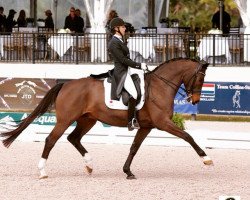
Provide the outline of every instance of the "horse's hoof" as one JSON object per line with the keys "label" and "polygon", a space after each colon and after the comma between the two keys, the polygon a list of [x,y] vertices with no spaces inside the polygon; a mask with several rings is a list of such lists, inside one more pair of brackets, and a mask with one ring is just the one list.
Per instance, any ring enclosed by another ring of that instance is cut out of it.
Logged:
{"label": "horse's hoof", "polygon": [[128,178],[126,179],[131,180],[135,179],[137,178],[133,175],[130,175],[126,177]]}
{"label": "horse's hoof", "polygon": [[85,169],[88,175],[91,175],[93,171],[93,169],[88,166],[85,166]]}
{"label": "horse's hoof", "polygon": [[203,161],[204,164],[207,165],[213,165],[213,162],[209,156],[206,156],[202,157]]}
{"label": "horse's hoof", "polygon": [[39,180],[48,178],[48,175],[40,175],[39,178]]}

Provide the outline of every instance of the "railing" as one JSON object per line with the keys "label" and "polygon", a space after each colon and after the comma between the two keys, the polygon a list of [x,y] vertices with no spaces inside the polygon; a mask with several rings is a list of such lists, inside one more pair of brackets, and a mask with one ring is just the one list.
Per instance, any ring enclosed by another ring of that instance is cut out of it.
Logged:
{"label": "railing", "polygon": [[[130,50],[130,58],[139,62],[146,62],[152,64],[158,64],[171,59],[179,57],[198,58],[205,60],[215,66],[247,66],[250,61],[250,45],[247,44],[250,40],[250,36],[241,34],[230,35],[226,38],[219,35],[203,34],[152,34],[148,35],[144,34],[134,34],[127,37],[127,44]],[[0,62],[14,62],[37,63],[69,63],[73,64],[92,63],[110,63],[112,59],[109,54],[107,49],[108,41],[111,35],[105,34],[86,34],[82,35],[47,32],[34,32],[30,33],[24,32],[15,32],[8,35],[0,35],[0,54],[1,58]]]}

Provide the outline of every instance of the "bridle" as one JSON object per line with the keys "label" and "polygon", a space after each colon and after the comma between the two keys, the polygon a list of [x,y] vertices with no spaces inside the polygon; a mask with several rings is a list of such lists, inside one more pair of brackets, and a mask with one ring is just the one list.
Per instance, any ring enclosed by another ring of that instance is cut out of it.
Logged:
{"label": "bridle", "polygon": [[203,75],[205,78],[206,74],[205,73],[200,71],[202,68],[203,64],[200,63],[197,68],[194,74],[190,79],[188,82],[188,86],[189,84],[189,82],[192,81],[190,88],[186,89],[184,89],[184,90],[188,96],[186,98],[188,101],[193,95],[193,94],[197,93],[201,93],[201,89],[197,90],[198,89],[194,89],[194,86],[196,81],[199,74]]}
{"label": "bridle", "polygon": [[[188,96],[187,97],[182,93],[178,91],[177,91],[181,96],[187,100],[190,100],[193,95],[193,94],[202,92],[200,91],[202,90],[195,90],[194,87],[196,81],[199,74],[203,75],[205,77],[206,74],[205,73],[200,71],[202,68],[203,64],[200,63],[195,71],[195,72],[191,77],[188,82],[187,85],[189,85],[189,82],[193,81],[192,82],[189,88],[185,89],[185,88],[181,86],[180,89],[185,92]],[[153,71],[149,71],[148,69],[148,73],[149,72],[155,76],[166,84],[168,85],[175,90],[177,87],[177,90],[179,86],[172,82],[164,78],[157,74]]]}

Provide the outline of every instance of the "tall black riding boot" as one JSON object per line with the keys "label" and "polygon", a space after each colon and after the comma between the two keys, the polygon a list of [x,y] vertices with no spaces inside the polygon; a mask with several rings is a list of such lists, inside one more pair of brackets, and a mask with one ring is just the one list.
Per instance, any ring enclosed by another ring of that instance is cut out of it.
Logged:
{"label": "tall black riding boot", "polygon": [[136,105],[136,101],[132,96],[129,100],[128,105],[128,130],[131,131],[135,129],[139,129],[140,127],[136,117],[136,111],[135,107]]}

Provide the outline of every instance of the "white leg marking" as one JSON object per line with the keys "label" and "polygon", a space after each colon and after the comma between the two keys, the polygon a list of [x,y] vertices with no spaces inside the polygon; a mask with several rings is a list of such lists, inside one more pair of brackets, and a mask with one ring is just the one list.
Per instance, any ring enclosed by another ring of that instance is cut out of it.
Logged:
{"label": "white leg marking", "polygon": [[88,174],[90,175],[92,173],[93,169],[93,165],[92,158],[89,154],[90,153],[86,153],[84,157],[83,158],[85,166],[85,168]]}
{"label": "white leg marking", "polygon": [[39,179],[43,179],[48,177],[47,173],[46,175],[45,167],[46,163],[46,159],[42,158],[41,158],[38,164],[38,168],[40,172],[40,174]]}

